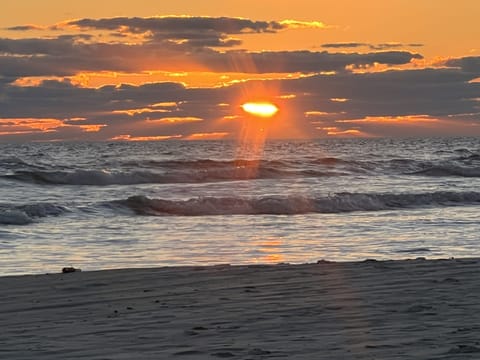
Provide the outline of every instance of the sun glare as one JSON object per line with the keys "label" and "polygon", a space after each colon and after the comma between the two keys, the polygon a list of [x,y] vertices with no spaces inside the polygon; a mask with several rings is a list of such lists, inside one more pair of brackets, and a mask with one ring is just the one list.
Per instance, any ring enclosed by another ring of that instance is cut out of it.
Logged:
{"label": "sun glare", "polygon": [[274,115],[279,111],[278,107],[271,103],[267,102],[248,102],[242,105],[242,109],[246,112],[256,116],[263,117],[270,117]]}

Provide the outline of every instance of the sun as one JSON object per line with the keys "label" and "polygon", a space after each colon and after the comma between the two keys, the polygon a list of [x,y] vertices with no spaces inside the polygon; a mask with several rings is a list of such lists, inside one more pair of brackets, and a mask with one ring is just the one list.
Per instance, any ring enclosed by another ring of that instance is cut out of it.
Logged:
{"label": "sun", "polygon": [[244,111],[250,114],[261,117],[271,117],[276,114],[279,110],[277,106],[271,103],[267,102],[249,102],[245,103],[241,106]]}

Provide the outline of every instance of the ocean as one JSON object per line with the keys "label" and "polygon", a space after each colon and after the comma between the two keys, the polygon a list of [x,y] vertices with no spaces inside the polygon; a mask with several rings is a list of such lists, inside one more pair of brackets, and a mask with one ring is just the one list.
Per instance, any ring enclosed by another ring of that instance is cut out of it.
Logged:
{"label": "ocean", "polygon": [[187,265],[297,263],[315,262],[319,260],[348,261],[370,259],[443,258],[480,256],[480,138],[414,138],[408,139],[323,139],[303,141],[270,141],[256,143],[221,141],[97,142],[0,144],[0,275],[58,272],[66,265],[84,270]]}

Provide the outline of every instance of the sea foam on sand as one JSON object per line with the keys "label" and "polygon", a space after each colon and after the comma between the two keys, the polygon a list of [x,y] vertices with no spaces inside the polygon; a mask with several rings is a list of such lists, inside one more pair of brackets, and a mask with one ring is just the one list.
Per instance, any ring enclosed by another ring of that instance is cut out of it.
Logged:
{"label": "sea foam on sand", "polygon": [[323,262],[305,265],[186,267],[170,268],[117,270],[0,278],[0,359],[210,359],[220,358],[247,359],[480,359],[480,259],[418,260],[339,263]]}

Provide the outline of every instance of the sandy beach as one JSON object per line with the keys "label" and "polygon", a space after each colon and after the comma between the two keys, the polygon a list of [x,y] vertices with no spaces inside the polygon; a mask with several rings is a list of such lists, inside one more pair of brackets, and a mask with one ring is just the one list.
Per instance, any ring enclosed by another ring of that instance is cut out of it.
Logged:
{"label": "sandy beach", "polygon": [[478,359],[480,355],[480,283],[478,279],[480,259],[428,260],[418,259],[401,261],[342,263],[322,262],[304,265],[183,267],[174,268],[134,269],[6,277],[0,278],[0,359],[278,359]]}

